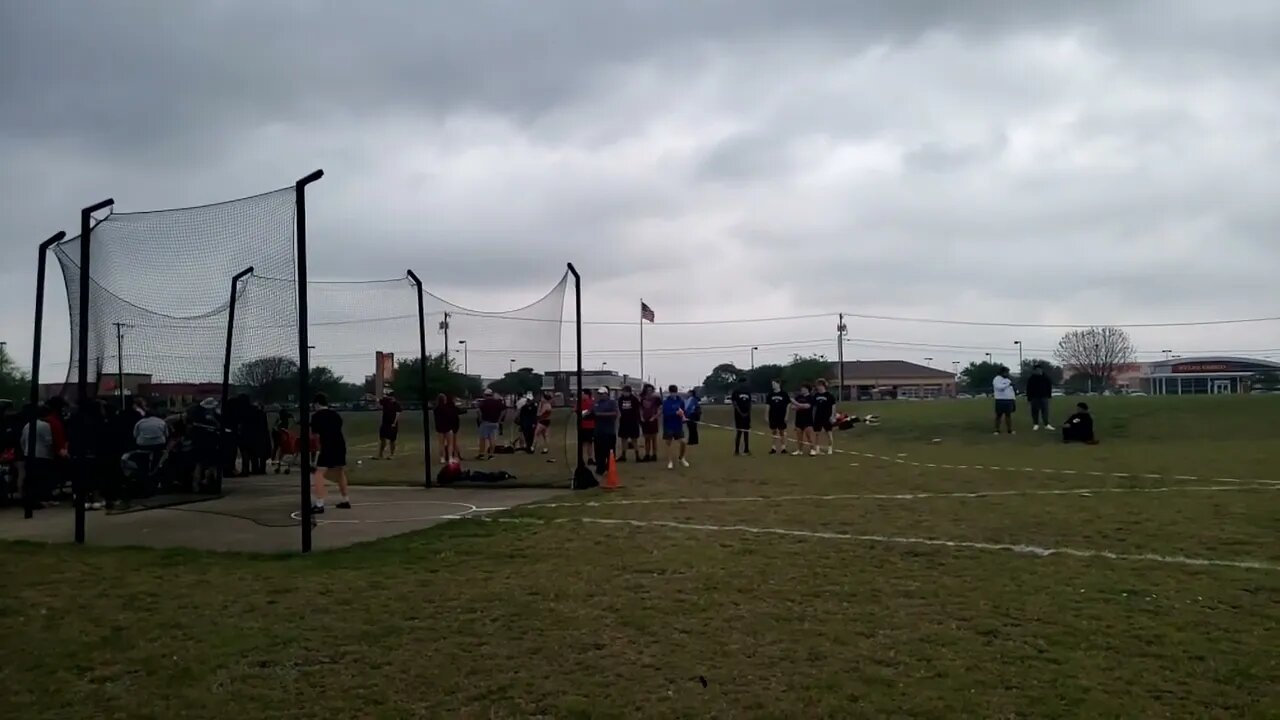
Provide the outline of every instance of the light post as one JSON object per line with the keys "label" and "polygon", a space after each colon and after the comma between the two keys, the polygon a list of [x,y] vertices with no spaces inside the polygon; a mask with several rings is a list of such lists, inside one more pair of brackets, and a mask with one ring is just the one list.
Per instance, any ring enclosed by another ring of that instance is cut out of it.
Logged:
{"label": "light post", "polygon": [[925,361],[927,366],[931,368],[932,366],[931,364],[934,359],[933,357],[924,357],[923,360]]}
{"label": "light post", "polygon": [[1018,348],[1019,358],[1019,376],[1023,375],[1023,345],[1021,340],[1015,340],[1014,343]]}
{"label": "light post", "polygon": [[758,346],[751,347],[750,367],[753,371],[755,367],[755,354],[758,349]]}
{"label": "light post", "polygon": [[467,340],[459,340],[458,343],[462,348],[463,353],[464,357],[464,375],[469,375],[468,350],[467,344]]}
{"label": "light post", "polygon": [[985,355],[987,363],[992,363],[993,359],[992,353],[988,352]]}
{"label": "light post", "polygon": [[509,374],[514,373],[514,366],[515,360],[516,359],[513,358],[509,359]]}

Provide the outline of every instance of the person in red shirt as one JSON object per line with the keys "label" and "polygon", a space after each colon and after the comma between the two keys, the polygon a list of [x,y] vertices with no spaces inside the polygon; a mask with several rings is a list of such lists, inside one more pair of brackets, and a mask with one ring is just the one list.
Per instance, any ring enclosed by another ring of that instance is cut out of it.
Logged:
{"label": "person in red shirt", "polygon": [[577,407],[578,412],[582,417],[579,436],[579,451],[585,453],[588,464],[594,464],[595,458],[594,444],[595,438],[595,419],[592,413],[594,405],[594,396],[590,391],[583,389],[580,394],[580,398]]}
{"label": "person in red shirt", "polygon": [[506,404],[503,399],[496,397],[493,390],[486,388],[484,392],[484,396],[478,405],[479,425],[479,445],[477,460],[492,459],[496,452],[497,440],[500,425],[504,419],[506,411]]}

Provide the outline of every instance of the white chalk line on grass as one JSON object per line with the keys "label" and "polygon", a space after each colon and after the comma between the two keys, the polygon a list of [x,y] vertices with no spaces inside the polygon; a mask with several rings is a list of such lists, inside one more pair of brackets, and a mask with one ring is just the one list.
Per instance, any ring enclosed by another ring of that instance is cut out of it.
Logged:
{"label": "white chalk line on grass", "polygon": [[1152,488],[1119,488],[1115,487],[1056,489],[1037,489],[937,492],[893,493],[809,494],[774,496],[730,496],[628,499],[601,501],[536,503],[521,506],[525,508],[564,508],[585,507],[596,508],[616,506],[638,505],[786,502],[801,501],[874,500],[913,500],[947,498],[981,498],[1038,495],[1088,495],[1106,493],[1164,493],[1187,492],[1235,492],[1251,490],[1280,491],[1280,485],[1223,485],[1219,486],[1179,486]]}
{"label": "white chalk line on grass", "polygon": [[1009,552],[1043,558],[1058,555],[1090,559],[1105,559],[1136,562],[1149,562],[1206,567],[1227,567],[1280,572],[1280,564],[1250,560],[1228,560],[1147,553],[1123,553],[1114,551],[1042,546],[1026,544],[993,543],[929,538],[855,534],[821,531],[812,531],[732,525],[728,526],[673,522],[581,517],[546,520],[531,518],[484,518],[498,522],[545,524],[575,522],[591,524],[716,532],[731,532],[831,540],[857,541],[870,543],[931,546],[951,548]]}
{"label": "white chalk line on grass", "polygon": [[[1251,484],[1268,484],[1280,486],[1280,480],[1250,479],[1243,479],[1219,477],[1206,477],[1187,475],[1174,475],[1170,476],[1153,473],[1109,473],[1098,471],[1088,471],[1061,469],[994,466],[984,465],[944,464],[928,463],[906,460],[899,457],[835,448],[834,453],[863,457],[918,467],[969,470],[967,469],[1054,474],[1104,476],[1108,475],[1119,478],[1138,477],[1153,479],[1164,479]],[[736,432],[735,428],[701,421],[700,425],[717,429]],[[751,429],[753,435],[772,438],[772,434]],[[785,441],[788,445],[795,442],[793,437],[788,436]]]}

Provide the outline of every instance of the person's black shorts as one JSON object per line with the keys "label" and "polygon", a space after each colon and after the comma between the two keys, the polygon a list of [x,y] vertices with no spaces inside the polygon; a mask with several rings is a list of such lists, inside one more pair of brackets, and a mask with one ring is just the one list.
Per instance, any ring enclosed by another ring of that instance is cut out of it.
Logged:
{"label": "person's black shorts", "polygon": [[995,402],[995,410],[997,417],[1009,415],[1013,414],[1016,409],[1016,400],[997,399]]}
{"label": "person's black shorts", "polygon": [[787,428],[786,416],[781,417],[769,417],[769,428],[773,431],[785,431]]}
{"label": "person's black shorts", "polygon": [[685,436],[683,425],[678,426],[672,426],[664,428],[663,438],[667,440],[683,440]]}
{"label": "person's black shorts", "polygon": [[347,461],[345,445],[337,444],[323,444],[314,465],[319,468],[345,468]]}
{"label": "person's black shorts", "polygon": [[381,425],[379,429],[379,438],[386,441],[395,442],[398,436],[398,426],[394,425]]}
{"label": "person's black shorts", "polygon": [[735,417],[734,422],[734,428],[737,430],[746,431],[751,429],[751,421],[750,417]]}
{"label": "person's black shorts", "polygon": [[641,434],[639,420],[632,422],[624,422],[620,425],[618,437],[627,440],[633,440],[639,438]]}
{"label": "person's black shorts", "polygon": [[658,420],[655,419],[647,421],[641,420],[641,430],[644,435],[648,436],[657,435],[658,433]]}
{"label": "person's black shorts", "polygon": [[595,442],[595,428],[584,428],[579,433],[579,443],[583,445],[591,444]]}
{"label": "person's black shorts", "polygon": [[805,430],[811,428],[813,425],[813,420],[811,415],[805,414],[797,414],[795,420],[795,428],[798,430]]}
{"label": "person's black shorts", "polygon": [[817,419],[813,424],[814,430],[818,432],[829,432],[833,430],[834,426],[831,418],[825,419]]}

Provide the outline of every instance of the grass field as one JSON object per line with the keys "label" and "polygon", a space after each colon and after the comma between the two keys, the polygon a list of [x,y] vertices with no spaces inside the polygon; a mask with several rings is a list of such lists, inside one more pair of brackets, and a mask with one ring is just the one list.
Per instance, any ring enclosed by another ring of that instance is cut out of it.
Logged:
{"label": "grass field", "polygon": [[[858,408],[881,414],[883,426],[838,435],[839,455],[817,458],[768,456],[765,438],[753,438],[754,457],[733,458],[729,433],[708,427],[686,470],[624,464],[622,492],[569,494],[554,502],[315,556],[266,557],[0,543],[0,560],[8,570],[0,597],[6,715],[25,718],[798,717],[1117,717],[1255,718],[1280,717],[1280,397],[1198,398],[1096,398],[1101,446],[1067,447],[1023,425],[1016,437],[991,436],[986,401],[886,403]],[[408,457],[352,469],[355,482],[417,484],[422,468]],[[353,445],[370,436],[370,419],[349,419]]]}

